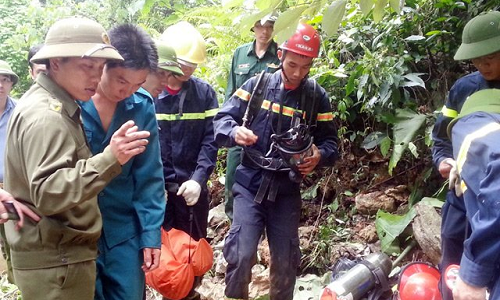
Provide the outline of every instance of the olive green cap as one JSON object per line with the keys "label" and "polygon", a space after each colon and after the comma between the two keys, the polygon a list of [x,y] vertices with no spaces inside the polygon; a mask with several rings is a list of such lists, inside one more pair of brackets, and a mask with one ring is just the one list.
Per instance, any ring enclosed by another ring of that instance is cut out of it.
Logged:
{"label": "olive green cap", "polygon": [[183,71],[181,70],[180,65],[177,61],[177,56],[174,49],[165,41],[156,40],[158,41],[155,41],[158,53],[159,60],[158,61],[158,67],[165,70],[169,71],[175,74],[180,76],[184,75]]}
{"label": "olive green cap", "polygon": [[110,43],[109,38],[104,28],[98,23],[90,19],[78,17],[72,17],[64,19],[58,21],[51,26],[46,36],[44,46],[29,60],[33,63],[43,63],[50,58],[74,57],[89,58],[101,58],[113,60],[124,60],[118,52]]}
{"label": "olive green cap", "polygon": [[3,61],[5,60],[0,60],[0,75],[8,75],[10,76],[14,86],[18,81],[19,78],[17,74],[12,71],[12,69],[8,63],[9,62]]}
{"label": "olive green cap", "polygon": [[462,42],[454,57],[455,60],[468,60],[488,55],[500,51],[500,12],[496,11],[490,11],[492,12],[483,13],[470,20],[465,26],[462,35]]}
{"label": "olive green cap", "polygon": [[500,113],[500,89],[485,89],[476,92],[469,96],[464,103],[460,111],[460,114],[450,122],[447,128],[447,134],[451,139],[451,132],[452,128],[458,120],[465,116],[479,111],[491,113]]}

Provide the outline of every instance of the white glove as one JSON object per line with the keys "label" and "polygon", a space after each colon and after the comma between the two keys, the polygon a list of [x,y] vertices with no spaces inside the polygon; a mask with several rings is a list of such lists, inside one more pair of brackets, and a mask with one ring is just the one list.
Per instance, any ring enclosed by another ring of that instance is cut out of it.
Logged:
{"label": "white glove", "polygon": [[449,176],[449,184],[448,186],[450,190],[454,189],[455,191],[456,196],[459,197],[463,195],[463,192],[461,186],[461,179],[456,163],[453,159],[448,159],[447,158],[446,163],[452,166]]}
{"label": "white glove", "polygon": [[182,195],[184,198],[188,206],[192,206],[196,204],[197,203],[200,196],[201,191],[201,187],[199,183],[194,180],[189,180],[181,184],[177,193],[178,196]]}

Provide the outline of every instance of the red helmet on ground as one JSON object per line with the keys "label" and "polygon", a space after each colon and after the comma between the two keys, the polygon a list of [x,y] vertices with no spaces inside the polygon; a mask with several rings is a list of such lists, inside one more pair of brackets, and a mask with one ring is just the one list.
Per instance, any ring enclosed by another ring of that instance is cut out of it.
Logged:
{"label": "red helmet on ground", "polygon": [[399,297],[400,300],[442,300],[442,298],[438,288],[438,283],[440,278],[440,274],[438,270],[430,264],[417,262],[416,263],[412,263],[403,268],[401,272],[398,285]]}
{"label": "red helmet on ground", "polygon": [[291,37],[282,44],[280,48],[284,50],[290,51],[305,56],[314,58],[318,57],[319,53],[320,45],[321,41],[320,37],[318,33],[311,25],[307,24],[299,23],[296,31],[292,37]]}

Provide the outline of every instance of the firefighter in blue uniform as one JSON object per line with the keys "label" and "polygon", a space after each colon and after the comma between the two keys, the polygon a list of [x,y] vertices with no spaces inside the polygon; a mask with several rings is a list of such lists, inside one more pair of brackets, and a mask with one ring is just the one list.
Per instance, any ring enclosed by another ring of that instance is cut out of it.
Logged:
{"label": "firefighter in blue uniform", "polygon": [[[462,43],[455,56],[455,60],[471,60],[478,71],[460,78],[451,88],[446,103],[438,117],[432,133],[434,144],[432,149],[433,161],[443,178],[450,178],[450,186],[454,186],[454,176],[450,176],[450,170],[455,163],[453,156],[451,142],[446,133],[447,126],[459,113],[465,100],[476,91],[489,88],[500,88],[500,12],[495,11],[479,15],[468,22],[463,30]],[[466,221],[464,199],[456,195],[452,189],[446,194],[446,201],[442,209],[442,226],[441,231],[442,245],[442,259],[439,268],[443,273],[450,264],[459,264],[463,249],[463,243],[468,231],[468,226]],[[443,300],[449,300],[453,299],[451,292],[441,280],[440,284]]]}
{"label": "firefighter in blue uniform", "polygon": [[485,300],[487,289],[490,293],[489,299],[500,299],[500,202],[498,198],[500,191],[500,143],[500,89],[487,89],[476,92],[466,100],[458,117],[450,123],[448,131],[451,135],[456,168],[459,174],[459,183],[456,189],[463,193],[467,215],[467,219],[471,226],[470,236],[465,240],[463,256],[461,256],[459,276],[453,290],[453,296],[455,300]]}
{"label": "firefighter in blue uniform", "polygon": [[[209,84],[202,80],[192,76],[198,64],[204,62],[206,58],[206,48],[204,39],[198,31],[190,24],[184,21],[168,27],[160,39],[169,43],[175,51],[184,76],[173,75],[168,78],[166,87],[155,101],[157,118],[160,129],[160,144],[167,195],[167,203],[164,224],[166,230],[171,227],[182,230],[191,235],[196,240],[206,237],[209,202],[207,182],[216,164],[217,152],[217,146],[214,140],[213,127],[213,118],[218,110],[218,103],[215,92]],[[186,299],[199,299],[194,289]],[[194,220],[190,222],[191,212]]]}
{"label": "firefighter in blue uniform", "polygon": [[[249,79],[264,70],[271,73],[275,72],[279,65],[279,60],[277,56],[277,43],[272,40],[274,28],[274,24],[277,19],[277,14],[274,12],[267,15],[260,20],[256,22],[252,28],[255,38],[253,42],[242,45],[235,50],[232,60],[226,91],[226,100],[228,100],[238,88]],[[228,217],[232,220],[233,210],[233,199],[232,189],[236,168],[239,164],[241,159],[241,147],[237,146],[228,149],[227,156],[225,186],[225,211]]]}
{"label": "firefighter in blue uniform", "polygon": [[[281,70],[267,76],[267,83],[263,89],[262,104],[257,106],[257,110],[251,114],[253,120],[247,128],[242,125],[252,92],[259,77],[250,79],[226,102],[214,119],[215,137],[219,145],[230,147],[238,144],[244,147],[242,163],[236,169],[234,191],[234,219],[224,245],[224,256],[228,264],[226,275],[225,299],[248,299],[248,285],[251,279],[251,269],[256,260],[257,245],[265,228],[268,237],[271,255],[270,274],[270,299],[279,300],[292,300],[297,268],[300,262],[298,230],[301,209],[300,182],[301,177],[313,171],[317,167],[333,165],[338,156],[337,143],[337,133],[329,100],[325,91],[312,80],[306,79],[314,58],[318,56],[320,43],[320,36],[312,26],[299,23],[296,33],[281,46],[278,53],[282,66]],[[280,162],[272,142],[271,136],[275,137],[290,133],[287,137],[287,142],[290,146],[297,141],[296,137],[306,137],[309,131],[315,142],[308,150],[308,154],[301,158],[298,165],[288,164],[291,168],[295,166],[299,180],[290,172],[281,170],[274,162]],[[301,125],[309,119],[306,132],[300,132]]]}

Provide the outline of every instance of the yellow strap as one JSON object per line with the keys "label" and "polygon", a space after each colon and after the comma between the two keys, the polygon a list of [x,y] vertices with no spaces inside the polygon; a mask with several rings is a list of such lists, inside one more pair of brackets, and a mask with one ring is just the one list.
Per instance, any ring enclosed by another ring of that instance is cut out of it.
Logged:
{"label": "yellow strap", "polygon": [[158,121],[165,121],[186,120],[200,120],[211,117],[215,116],[218,111],[218,107],[201,113],[183,113],[181,117],[179,114],[156,114],[156,117]]}
{"label": "yellow strap", "polygon": [[458,116],[458,112],[456,110],[450,109],[445,106],[442,107],[441,113],[445,116],[451,118],[456,118]]}

